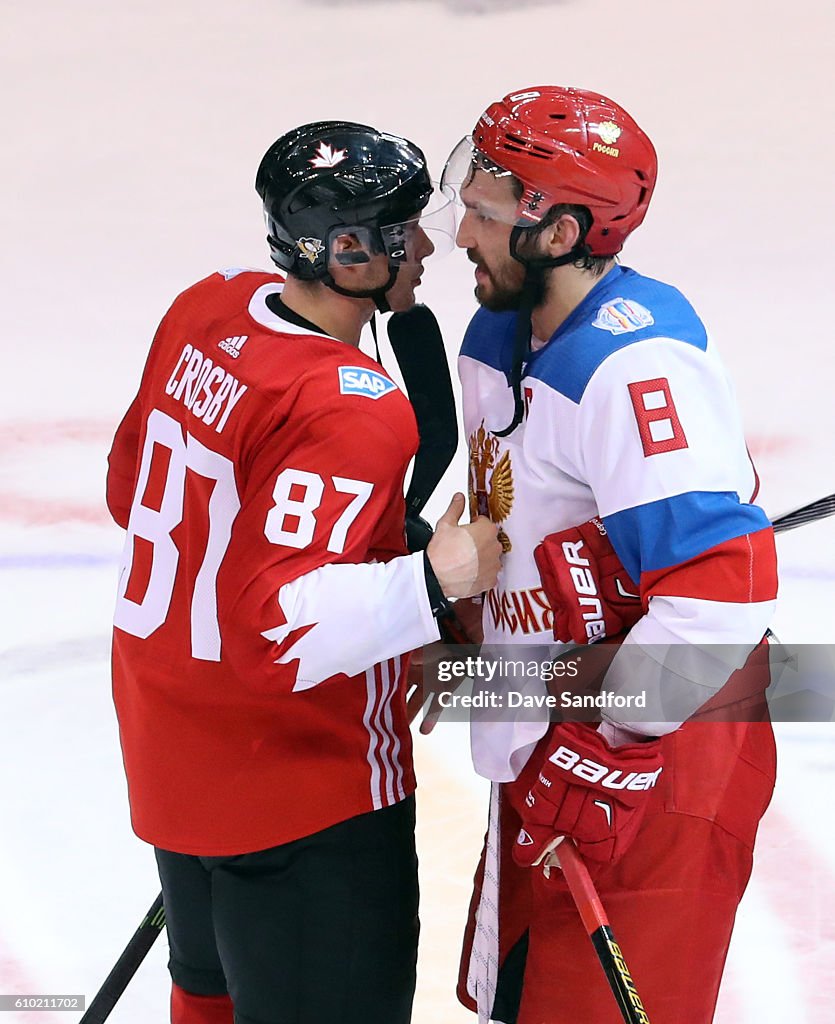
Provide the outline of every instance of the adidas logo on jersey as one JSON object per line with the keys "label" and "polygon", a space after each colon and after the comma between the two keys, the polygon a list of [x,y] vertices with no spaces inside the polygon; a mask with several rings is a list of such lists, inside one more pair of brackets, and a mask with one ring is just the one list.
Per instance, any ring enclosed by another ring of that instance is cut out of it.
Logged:
{"label": "adidas logo on jersey", "polygon": [[218,343],[218,347],[229,355],[234,358],[238,358],[243,347],[249,336],[243,336],[235,336],[224,339]]}

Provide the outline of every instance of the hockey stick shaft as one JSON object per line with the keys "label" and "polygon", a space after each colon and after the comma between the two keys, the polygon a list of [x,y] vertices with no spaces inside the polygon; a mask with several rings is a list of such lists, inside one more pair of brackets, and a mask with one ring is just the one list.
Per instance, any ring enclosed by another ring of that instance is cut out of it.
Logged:
{"label": "hockey stick shaft", "polygon": [[781,533],[835,514],[835,494],[830,494],[798,508],[790,512],[779,515],[772,520],[772,526],[775,533]]}
{"label": "hockey stick shaft", "polygon": [[159,893],[147,913],[78,1024],[102,1024],[106,1020],[163,928],[165,923],[162,893]]}
{"label": "hockey stick shaft", "polygon": [[649,1016],[644,1008],[621,950],[613,934],[604,908],[586,867],[571,840],[566,839],[557,848],[556,853],[566,881],[584,926],[592,943],[618,1006],[625,1024],[650,1024]]}
{"label": "hockey stick shaft", "polygon": [[419,514],[454,457],[458,440],[457,416],[446,351],[438,322],[431,310],[423,305],[418,305],[406,312],[392,314],[387,325],[388,337],[417,421],[420,443],[406,497],[407,514]]}

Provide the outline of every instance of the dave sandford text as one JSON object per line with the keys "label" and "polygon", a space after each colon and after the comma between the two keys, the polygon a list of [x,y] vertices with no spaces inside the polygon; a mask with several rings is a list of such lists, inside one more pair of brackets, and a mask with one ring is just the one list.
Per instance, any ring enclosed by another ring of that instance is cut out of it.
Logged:
{"label": "dave sandford text", "polygon": [[[476,692],[458,693],[451,691],[439,691],[436,697],[441,708],[577,708],[646,707],[646,693],[622,695],[606,690],[593,694],[580,694],[568,690],[557,693],[530,693],[526,684],[534,679],[546,684],[558,680],[574,680],[579,675],[579,658],[553,661],[514,659],[496,659],[470,656],[462,659],[439,659],[434,675],[439,683],[472,681],[477,688]],[[501,690],[478,688],[495,683],[501,683]],[[514,689],[513,682],[518,682],[522,688]]]}

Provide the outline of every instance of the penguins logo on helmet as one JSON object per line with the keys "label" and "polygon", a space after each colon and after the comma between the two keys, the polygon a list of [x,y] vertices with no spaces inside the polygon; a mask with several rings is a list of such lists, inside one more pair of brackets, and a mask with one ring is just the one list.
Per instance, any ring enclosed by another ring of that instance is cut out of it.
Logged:
{"label": "penguins logo on helmet", "polygon": [[304,237],[297,240],[296,244],[301,253],[303,258],[307,259],[311,264],[315,263],[318,257],[325,249],[321,239]]}

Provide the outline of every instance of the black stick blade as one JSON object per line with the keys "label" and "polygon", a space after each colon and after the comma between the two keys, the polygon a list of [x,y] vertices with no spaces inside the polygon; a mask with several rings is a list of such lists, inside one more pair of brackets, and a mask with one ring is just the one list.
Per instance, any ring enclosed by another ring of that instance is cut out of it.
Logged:
{"label": "black stick blade", "polygon": [[420,445],[406,497],[407,511],[419,513],[449,466],[457,448],[458,430],[454,399],[447,356],[438,322],[431,310],[422,304],[406,312],[392,314],[387,325],[388,336],[416,416],[420,438]]}

